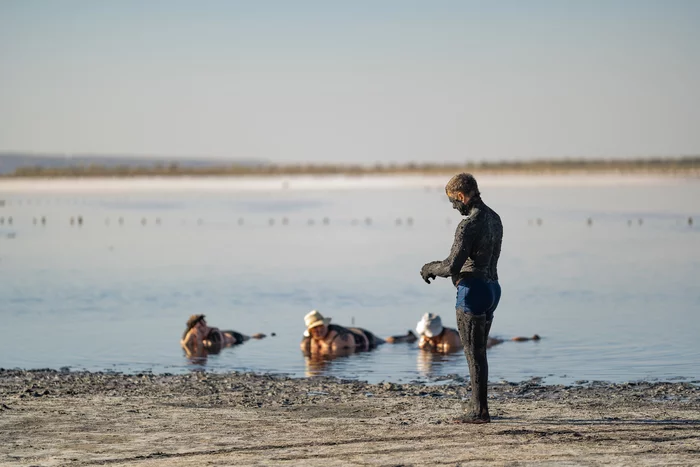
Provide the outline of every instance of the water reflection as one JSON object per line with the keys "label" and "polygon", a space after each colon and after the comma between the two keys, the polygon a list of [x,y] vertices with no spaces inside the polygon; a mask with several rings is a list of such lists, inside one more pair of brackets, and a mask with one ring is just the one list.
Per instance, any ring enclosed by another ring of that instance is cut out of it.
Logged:
{"label": "water reflection", "polygon": [[307,353],[309,354],[305,354],[305,376],[310,377],[323,375],[327,373],[329,362],[338,357],[330,355],[313,354]]}
{"label": "water reflection", "polygon": [[417,354],[417,362],[416,366],[418,374],[423,377],[432,377],[440,367],[449,362],[455,360],[455,354],[447,354],[425,351],[419,351]]}

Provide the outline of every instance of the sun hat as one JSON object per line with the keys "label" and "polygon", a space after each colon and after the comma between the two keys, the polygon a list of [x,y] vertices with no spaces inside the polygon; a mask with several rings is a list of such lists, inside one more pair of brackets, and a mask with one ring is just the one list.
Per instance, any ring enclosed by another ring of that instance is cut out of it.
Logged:
{"label": "sun hat", "polygon": [[318,310],[313,310],[307,314],[304,318],[305,323],[307,330],[318,326],[325,325],[329,324],[331,320],[330,318],[324,318]]}
{"label": "sun hat", "polygon": [[424,335],[430,338],[438,335],[443,332],[443,327],[440,316],[435,314],[430,313],[426,313],[418,323],[416,329],[419,335]]}

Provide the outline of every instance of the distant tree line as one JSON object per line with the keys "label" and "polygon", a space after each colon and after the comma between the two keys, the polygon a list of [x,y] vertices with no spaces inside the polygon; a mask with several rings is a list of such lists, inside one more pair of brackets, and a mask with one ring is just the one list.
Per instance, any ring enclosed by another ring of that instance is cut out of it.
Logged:
{"label": "distant tree line", "polygon": [[463,171],[485,173],[531,173],[535,174],[577,172],[663,172],[667,173],[688,172],[700,173],[700,156],[673,158],[657,158],[626,160],[576,160],[570,159],[554,160],[448,163],[421,163],[358,165],[331,164],[243,165],[234,164],[230,165],[191,167],[180,167],[176,161],[168,164],[159,163],[147,166],[105,166],[93,163],[89,164],[59,167],[28,166],[19,168],[3,177],[132,177],[157,176],[161,177],[192,176],[303,175],[347,175],[402,174],[449,174]]}

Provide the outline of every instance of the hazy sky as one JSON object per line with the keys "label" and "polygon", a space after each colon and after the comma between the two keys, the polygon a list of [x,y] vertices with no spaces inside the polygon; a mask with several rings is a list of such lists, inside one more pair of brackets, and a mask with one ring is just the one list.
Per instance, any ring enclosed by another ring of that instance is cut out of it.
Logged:
{"label": "hazy sky", "polygon": [[572,157],[619,157],[700,154],[700,1],[474,1],[346,0],[293,1],[61,0],[0,0],[0,150],[52,152],[260,158],[278,162],[317,161],[350,162],[499,160]]}

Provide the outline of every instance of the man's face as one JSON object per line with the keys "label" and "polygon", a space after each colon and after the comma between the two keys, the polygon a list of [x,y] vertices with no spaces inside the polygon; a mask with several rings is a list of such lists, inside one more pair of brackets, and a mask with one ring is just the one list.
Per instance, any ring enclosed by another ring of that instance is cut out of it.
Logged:
{"label": "man's face", "polygon": [[453,209],[460,210],[464,205],[467,201],[467,197],[463,193],[455,192],[450,192],[452,193],[447,193],[448,199],[452,204]]}
{"label": "man's face", "polygon": [[312,338],[317,339],[323,339],[326,335],[328,331],[328,329],[326,325],[319,325],[321,326],[316,326],[310,329],[309,332]]}

